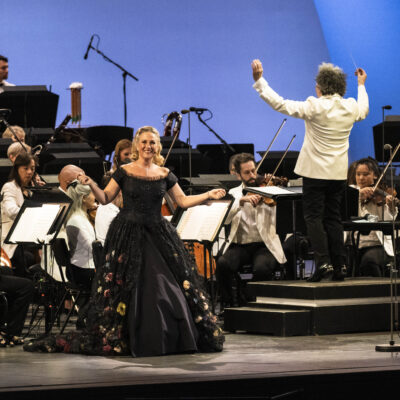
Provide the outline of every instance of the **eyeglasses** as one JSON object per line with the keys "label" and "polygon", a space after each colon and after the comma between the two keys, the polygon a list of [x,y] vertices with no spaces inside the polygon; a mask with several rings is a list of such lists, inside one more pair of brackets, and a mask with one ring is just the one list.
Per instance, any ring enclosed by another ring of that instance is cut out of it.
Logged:
{"label": "eyeglasses", "polygon": [[70,187],[76,188],[76,187],[79,183],[79,181],[75,179],[75,180],[69,183],[66,188],[68,189]]}

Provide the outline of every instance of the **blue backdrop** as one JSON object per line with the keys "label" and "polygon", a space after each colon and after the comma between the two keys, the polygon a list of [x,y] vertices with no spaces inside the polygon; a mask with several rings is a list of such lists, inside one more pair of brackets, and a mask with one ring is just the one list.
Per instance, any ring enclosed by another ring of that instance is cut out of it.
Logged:
{"label": "blue backdrop", "polygon": [[[139,82],[127,79],[128,125],[137,128],[143,125],[153,125],[162,132],[161,118],[163,114],[193,106],[210,108],[215,116],[208,123],[226,140],[231,143],[254,142],[257,151],[265,149],[283,118],[261,101],[253,90],[250,63],[253,58],[260,58],[264,63],[265,75],[271,85],[284,97],[301,100],[314,93],[314,78],[319,62],[331,60],[343,66],[349,77],[349,94],[354,95],[356,86],[350,54],[368,73],[368,90],[371,97],[371,115],[356,129],[351,141],[351,156],[372,154],[372,126],[379,121],[379,107],[384,103],[393,104],[395,113],[399,106],[396,96],[399,83],[394,72],[399,66],[399,55],[395,54],[399,41],[399,29],[395,22],[399,20],[399,7],[397,1],[364,1],[361,10],[356,1],[292,0],[232,0],[228,1],[204,0],[200,2],[192,0],[57,0],[1,2],[0,53],[9,57],[10,68],[9,81],[16,84],[45,84],[52,87],[52,91],[60,95],[58,122],[70,111],[70,94],[67,88],[72,81],[83,82],[83,126],[104,124],[123,125],[122,73],[92,50],[86,62],[83,57],[91,35],[96,32],[101,38],[98,48],[139,78]],[[304,130],[303,121],[289,119],[273,149],[284,149],[293,133],[298,134],[292,149],[301,148]],[[192,143],[218,143],[217,139],[195,119],[191,118]],[[186,116],[180,137],[186,141],[188,133]]]}

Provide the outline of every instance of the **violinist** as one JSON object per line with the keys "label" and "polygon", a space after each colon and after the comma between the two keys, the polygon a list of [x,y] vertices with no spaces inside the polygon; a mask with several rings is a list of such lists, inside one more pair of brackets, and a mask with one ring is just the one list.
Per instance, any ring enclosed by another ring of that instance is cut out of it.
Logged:
{"label": "violinist", "polygon": [[[36,157],[24,152],[17,156],[11,170],[9,177],[9,181],[2,186],[1,193],[3,196],[1,211],[2,217],[2,243],[3,243],[13,224],[25,200],[30,197],[29,186],[34,186],[33,182],[37,164]],[[3,248],[9,256],[14,267],[16,275],[22,277],[27,276],[27,268],[35,263],[35,259],[32,253],[21,245],[4,244]]]}
{"label": "violinist", "polygon": [[253,155],[246,153],[241,153],[234,158],[234,167],[237,176],[241,183],[238,187],[232,188],[229,192],[235,199],[227,218],[226,223],[231,225],[231,229],[223,255],[218,258],[216,274],[221,291],[221,301],[224,306],[236,306],[232,288],[235,277],[241,267],[249,264],[253,265],[253,281],[272,280],[274,271],[282,264],[287,261],[279,238],[275,230],[275,224],[276,212],[275,207],[270,207],[264,204],[261,196],[249,193],[243,196],[243,188],[247,186],[254,186],[256,182],[256,168]]}
{"label": "violinist", "polygon": [[[397,214],[397,207],[394,205],[393,196],[381,190],[374,192],[373,187],[380,174],[379,168],[375,160],[368,158],[359,159],[355,164],[355,176],[356,186],[359,190],[359,216],[362,217],[368,214],[377,216],[381,220],[392,220]],[[363,276],[370,276],[379,277],[383,275],[384,268],[393,256],[393,250],[392,241],[390,236],[384,236],[382,232],[372,231],[367,235],[360,235],[359,250],[360,248],[360,271]]]}
{"label": "violinist", "polygon": [[329,63],[323,63],[319,66],[315,89],[317,97],[311,96],[304,101],[285,100],[272,89],[263,77],[263,66],[259,60],[253,60],[252,65],[253,77],[255,82],[253,86],[263,100],[267,102],[274,110],[305,121],[305,137],[294,172],[303,177],[303,210],[308,234],[314,253],[316,268],[309,281],[316,282],[323,280],[343,280],[345,276],[345,249],[343,241],[343,228],[341,222],[340,206],[346,184],[348,160],[349,135],[354,123],[366,118],[369,110],[368,96],[364,85],[367,77],[366,72],[359,67],[355,72],[358,83],[358,100],[343,97],[346,91],[346,76],[342,69]]}

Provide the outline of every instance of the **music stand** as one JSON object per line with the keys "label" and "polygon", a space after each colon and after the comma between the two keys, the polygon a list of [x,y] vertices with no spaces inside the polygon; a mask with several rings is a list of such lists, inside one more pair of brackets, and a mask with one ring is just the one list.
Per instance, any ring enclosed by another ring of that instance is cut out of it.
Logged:
{"label": "music stand", "polygon": [[94,126],[86,128],[85,133],[87,140],[93,143],[98,143],[101,147],[105,154],[109,155],[113,152],[118,141],[125,139],[133,140],[133,128],[129,127],[115,126]]}
{"label": "music stand", "polygon": [[[212,269],[214,258],[212,252],[213,247],[219,236],[221,230],[232,206],[234,199],[229,194],[225,198],[218,200],[209,200],[202,204],[188,209],[177,208],[172,218],[171,223],[176,226],[177,231],[181,238],[185,242],[192,243],[196,242],[204,245],[204,260],[205,280],[209,277],[210,285],[210,297],[213,314],[215,312],[214,280],[213,267]],[[207,270],[207,254],[209,259],[209,270]]]}
{"label": "music stand", "polygon": [[[30,200],[25,200],[12,226],[5,239],[4,243],[9,244],[31,244],[50,245],[52,240],[56,238],[71,207],[72,201],[67,195],[57,188],[35,189]],[[54,302],[55,299],[51,299],[45,308],[45,332],[49,333],[53,325],[55,318],[53,313],[57,311]],[[48,273],[47,260],[45,256],[45,272]],[[44,253],[46,256],[47,252],[45,249]]]}
{"label": "music stand", "polygon": [[0,94],[0,108],[7,109],[11,109],[12,113],[8,121],[10,125],[18,125],[24,128],[36,127],[41,128],[49,127],[54,128],[56,120],[59,96],[47,90],[45,86],[8,86],[3,88],[4,92]]}
{"label": "music stand", "polygon": [[[400,121],[392,121],[386,120],[383,122],[378,124],[373,127],[374,147],[375,153],[375,157],[378,162],[384,162],[388,160],[390,155],[390,150],[384,150],[384,144],[390,144],[394,149],[400,141]],[[394,158],[393,162],[400,162],[400,153],[397,153]]]}

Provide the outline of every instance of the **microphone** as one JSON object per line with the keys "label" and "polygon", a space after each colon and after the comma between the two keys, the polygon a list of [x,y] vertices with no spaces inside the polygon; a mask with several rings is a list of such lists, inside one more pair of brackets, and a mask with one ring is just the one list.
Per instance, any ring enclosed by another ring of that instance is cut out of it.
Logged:
{"label": "microphone", "polygon": [[186,114],[190,112],[203,113],[201,112],[210,111],[206,108],[199,108],[195,107],[191,107],[188,109],[181,110],[181,114]]}
{"label": "microphone", "polygon": [[391,145],[387,143],[388,144],[384,144],[384,150],[391,150],[393,148],[392,145]]}
{"label": "microphone", "polygon": [[386,105],[381,107],[383,108],[381,109],[391,110],[392,108],[392,106],[390,105]]}
{"label": "microphone", "polygon": [[90,41],[85,54],[84,57],[85,61],[88,58],[88,54],[90,50],[92,47],[92,40],[93,42],[94,35],[92,35],[90,39]]}

